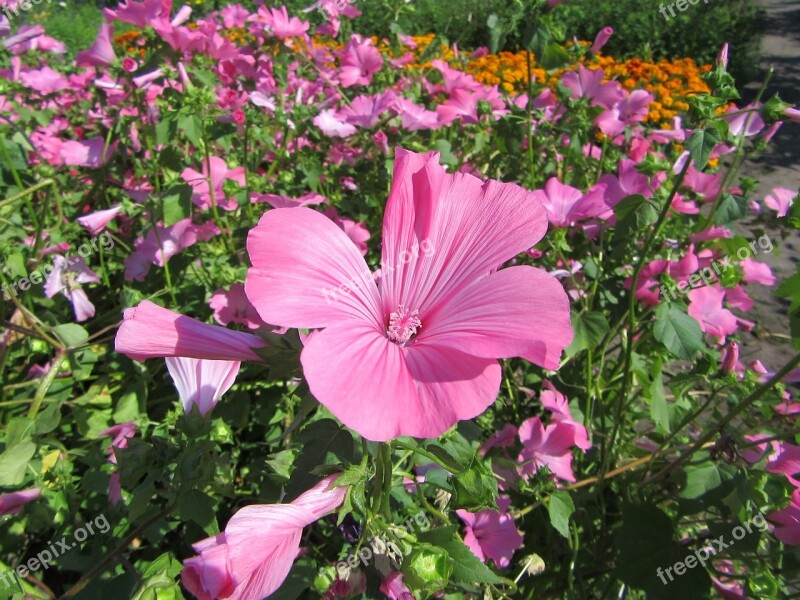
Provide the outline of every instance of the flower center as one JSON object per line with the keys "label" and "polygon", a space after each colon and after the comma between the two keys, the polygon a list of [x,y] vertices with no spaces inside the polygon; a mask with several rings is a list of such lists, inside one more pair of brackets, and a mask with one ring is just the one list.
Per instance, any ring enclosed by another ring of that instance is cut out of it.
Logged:
{"label": "flower center", "polygon": [[389,339],[400,344],[407,342],[415,335],[422,324],[418,316],[419,310],[410,310],[401,304],[396,311],[390,314],[389,322],[387,332]]}

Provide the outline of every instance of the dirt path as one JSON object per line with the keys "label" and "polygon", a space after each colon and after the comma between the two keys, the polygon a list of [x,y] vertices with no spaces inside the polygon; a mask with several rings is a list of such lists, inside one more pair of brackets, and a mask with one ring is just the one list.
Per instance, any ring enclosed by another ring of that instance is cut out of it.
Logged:
{"label": "dirt path", "polygon": [[[795,0],[758,0],[767,12],[764,37],[762,42],[761,81],[770,66],[774,72],[766,97],[778,92],[784,101],[800,105],[800,3]],[[745,341],[742,359],[746,362],[759,358],[769,370],[776,370],[787,361],[792,351],[790,343],[785,337],[789,335],[788,303],[773,297],[774,289],[752,284],[749,289],[755,302],[753,310],[748,315],[760,324],[759,330],[749,335]],[[797,190],[800,185],[800,125],[786,122],[775,137],[768,151],[745,164],[742,174],[760,180],[757,199],[762,200],[775,186]],[[758,259],[768,263],[779,281],[795,273],[796,264],[800,258],[800,232],[795,231],[784,240],[777,232],[768,234],[778,252],[772,255],[760,255]],[[751,97],[760,86],[759,81],[747,86],[744,95]],[[740,232],[751,238],[755,236],[755,231],[746,229]]]}

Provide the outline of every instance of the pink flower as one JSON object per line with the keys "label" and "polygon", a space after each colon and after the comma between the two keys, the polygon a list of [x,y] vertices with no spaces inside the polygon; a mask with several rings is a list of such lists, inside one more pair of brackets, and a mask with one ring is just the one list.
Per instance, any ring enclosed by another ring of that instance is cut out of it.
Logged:
{"label": "pink flower", "polygon": [[[224,180],[232,180],[242,187],[246,186],[244,167],[229,169],[225,161],[219,157],[211,156],[208,161],[204,161],[202,167],[202,173],[190,168],[185,168],[181,174],[182,178],[192,186],[194,193],[192,199],[195,204],[202,209],[208,209],[214,204],[223,209],[229,211],[235,210],[239,205],[234,197],[226,198],[223,188]],[[209,187],[209,162],[210,164],[210,173],[211,187]],[[213,199],[210,193],[213,189]]]}
{"label": "pink flower", "polygon": [[106,8],[102,11],[107,21],[117,20],[135,25],[140,28],[153,25],[161,17],[168,19],[172,6],[172,0],[144,0],[140,2],[133,0],[127,0],[121,3],[116,10]]}
{"label": "pink flower", "polygon": [[331,475],[288,504],[254,505],[243,508],[230,519],[224,532],[192,545],[198,555],[185,561],[181,577],[183,585],[199,600],[213,600],[219,598],[230,600],[252,600],[265,598],[277,590],[286,578],[298,553],[303,529],[338,508],[344,500],[347,487],[329,488],[338,475]]}
{"label": "pink flower", "polygon": [[550,223],[556,227],[569,227],[576,222],[600,215],[608,209],[602,201],[602,190],[586,194],[575,188],[561,183],[557,178],[553,177],[546,182],[544,190],[537,190],[532,193],[545,209]]}
{"label": "pink flower", "polygon": [[224,361],[262,360],[255,351],[267,345],[262,338],[248,333],[235,331],[203,323],[161,307],[149,301],[143,301],[137,307],[126,309],[123,322],[117,332],[115,340],[115,351],[138,361],[143,361],[148,358],[175,357],[183,357]]}
{"label": "pink flower", "polygon": [[76,66],[84,66],[107,67],[113,64],[116,58],[112,44],[113,27],[107,23],[103,23],[100,27],[96,40],[88,50],[82,51],[77,53],[75,62]]}
{"label": "pink flower", "polygon": [[244,324],[251,329],[259,329],[265,325],[246,295],[243,283],[232,284],[228,292],[221,289],[216,290],[209,300],[209,305],[214,311],[214,319],[221,325],[226,326],[232,323]]}
{"label": "pink flower", "polygon": [[756,261],[751,258],[748,258],[739,263],[743,270],[743,281],[750,283],[758,283],[767,286],[773,286],[778,281],[772,272],[771,268],[765,263]]}
{"label": "pink flower", "polygon": [[90,233],[94,235],[98,234],[103,231],[108,223],[112,221],[115,217],[123,212],[122,207],[118,205],[111,208],[94,212],[76,219],[79,224]]}
{"label": "pink flower", "polygon": [[769,515],[768,519],[777,525],[774,529],[774,533],[775,537],[784,543],[790,545],[800,545],[800,496],[796,491],[792,498],[792,502],[786,507]]}
{"label": "pink flower", "polygon": [[312,394],[346,425],[371,440],[387,440],[402,435],[434,438],[459,421],[481,414],[497,397],[501,373],[496,358],[519,356],[549,369],[557,369],[562,350],[572,340],[567,296],[558,281],[539,269],[521,265],[494,272],[501,264],[534,245],[546,232],[545,213],[532,194],[513,184],[486,182],[465,174],[448,175],[438,163],[438,153],[418,154],[398,148],[392,186],[384,218],[382,275],[377,286],[361,254],[340,228],[318,212],[305,208],[269,210],[249,236],[247,245],[252,265],[246,280],[246,293],[266,322],[296,328],[325,328],[309,339],[300,357]]}
{"label": "pink flower", "polygon": [[779,218],[786,216],[794,201],[797,196],[797,192],[783,187],[776,187],[765,197],[764,204],[769,208],[776,211]]}
{"label": "pink flower", "polygon": [[722,306],[725,295],[724,290],[709,286],[705,286],[688,291],[689,302],[688,314],[697,320],[703,332],[719,337],[724,337],[735,332],[738,326],[736,317],[728,310]]}
{"label": "pink flower", "polygon": [[625,98],[625,93],[617,81],[603,82],[606,73],[601,69],[587,69],[581,63],[576,71],[568,71],[562,76],[561,81],[566,88],[570,90],[572,99],[584,97],[590,99],[593,106],[601,106],[610,110]]}
{"label": "pink flower", "polygon": [[398,571],[392,571],[381,580],[380,591],[385,594],[388,600],[414,600],[414,597],[409,588],[405,585],[402,574]]}
{"label": "pink flower", "polygon": [[597,35],[592,46],[591,45],[590,52],[594,54],[598,53],[602,47],[606,44],[614,32],[613,28],[607,26],[600,30]]}
{"label": "pink flower", "polygon": [[212,222],[213,229],[207,231],[204,227],[192,224],[191,219],[186,218],[168,227],[157,224],[155,229],[150,229],[145,237],[138,238],[135,243],[135,250],[125,261],[125,280],[132,280],[143,281],[153,264],[162,267],[172,256],[176,255],[186,248],[195,244],[198,240],[209,239],[212,233],[219,233]]}
{"label": "pink flower", "polygon": [[112,441],[108,449],[109,456],[107,461],[113,464],[117,464],[117,459],[115,453],[115,449],[124,449],[128,447],[128,440],[136,434],[137,428],[133,420],[112,426],[98,433],[103,437],[111,437]]}
{"label": "pink flower", "polygon": [[91,139],[82,141],[67,141],[62,144],[61,149],[61,157],[63,164],[68,165],[96,168],[103,166],[108,160],[115,148],[115,144],[108,148],[105,147],[105,140],[101,137]]}
{"label": "pink flower", "polygon": [[56,294],[60,292],[72,303],[76,321],[81,322],[93,317],[95,313],[95,308],[79,284],[92,283],[98,283],[100,280],[97,274],[86,266],[85,260],[80,256],[68,258],[55,254],[54,258],[53,269],[49,274],[44,286],[45,297],[51,298]]}
{"label": "pink flower", "polygon": [[404,98],[398,98],[396,105],[396,110],[400,114],[403,128],[409,131],[436,129],[440,126],[439,116],[437,112],[430,111],[408,99]]}
{"label": "pink flower", "polygon": [[179,357],[166,357],[167,368],[178,392],[186,414],[190,413],[193,406],[197,406],[201,416],[206,416],[213,408],[221,397],[234,383],[242,362],[236,361],[207,360]]}
{"label": "pink flower", "polygon": [[497,447],[510,447],[515,443],[518,433],[517,429],[512,423],[507,423],[502,430],[496,432],[485,441],[480,447],[478,451],[480,456],[484,456],[491,449]]}
{"label": "pink flower", "polygon": [[731,116],[723,117],[729,124],[729,130],[732,135],[749,137],[757,134],[766,126],[758,111],[760,105],[755,104],[751,104],[741,108],[731,107],[725,113],[738,113]]}
{"label": "pink flower", "polygon": [[574,428],[574,445],[585,451],[591,448],[591,443],[588,437],[588,433],[584,425],[576,422],[573,419],[567,398],[555,388],[551,382],[544,380],[544,386],[549,389],[541,392],[540,399],[542,406],[546,409],[550,411],[553,421],[569,425]]}
{"label": "pink flower", "polygon": [[770,456],[767,462],[766,471],[772,473],[776,473],[788,475],[794,475],[800,472],[800,447],[783,441],[779,441],[772,444],[775,453]]}
{"label": "pink flower", "polygon": [[457,510],[456,513],[466,526],[466,533],[464,537],[464,542],[477,557],[483,562],[490,558],[500,568],[507,568],[515,551],[523,546],[525,540],[515,526],[513,518],[507,513],[511,502],[509,496],[498,496],[498,510],[482,510],[476,513],[471,513],[465,510]]}
{"label": "pink flower", "polygon": [[337,137],[344,138],[356,133],[356,127],[346,122],[340,118],[334,110],[330,109],[325,109],[312,119],[312,123],[322,131],[327,137]]}
{"label": "pink flower", "polygon": [[728,63],[729,45],[726,41],[721,48],[716,58],[717,63],[727,69]]}
{"label": "pink flower", "polygon": [[783,116],[788,119],[796,123],[800,123],[800,111],[796,108],[786,108],[783,112]]}
{"label": "pink flower", "polygon": [[730,342],[726,347],[722,355],[720,368],[723,373],[730,373],[735,371],[739,372],[743,372],[743,367],[740,366],[739,360],[739,345],[735,342]]}
{"label": "pink flower", "polygon": [[329,207],[324,214],[327,216],[343,230],[359,250],[362,256],[366,256],[368,249],[367,242],[371,237],[366,225],[362,222],[358,222],[348,219],[341,218],[334,207]]}
{"label": "pink flower", "polygon": [[358,127],[367,128],[372,128],[380,122],[381,115],[389,110],[393,109],[397,96],[391,91],[387,91],[379,95],[372,96],[360,95],[353,99],[350,104],[343,107],[338,111],[338,118]]}
{"label": "pink flower", "polygon": [[309,28],[309,23],[301,20],[296,17],[289,17],[286,5],[279,8],[269,8],[263,7],[259,9],[258,16],[262,18],[268,25],[271,32],[274,36],[283,39],[303,35]]}
{"label": "pink flower", "polygon": [[41,496],[41,490],[38,488],[31,488],[26,490],[4,494],[0,495],[0,515],[12,515],[19,514],[22,510],[25,504],[37,499]]}
{"label": "pink flower", "polygon": [[648,107],[654,100],[653,95],[644,90],[638,89],[632,91],[628,97],[621,101],[611,109],[605,111],[595,119],[595,124],[604,134],[610,137],[615,137],[623,133],[627,125],[635,124],[643,120],[648,113]]}
{"label": "pink flower", "polygon": [[519,438],[523,445],[523,449],[518,458],[518,472],[526,479],[542,467],[546,467],[557,477],[566,481],[574,482],[575,478],[571,466],[573,457],[571,449],[575,444],[575,430],[570,424],[556,422],[545,427],[539,417],[533,417],[523,422],[519,429]]}
{"label": "pink flower", "polygon": [[132,73],[136,71],[139,67],[139,66],[136,60],[130,57],[125,57],[122,61],[122,67],[124,71],[128,73]]}
{"label": "pink flower", "polygon": [[355,35],[340,53],[341,65],[339,75],[340,81],[344,87],[351,87],[359,85],[369,85],[374,74],[381,70],[383,63],[383,59],[379,51],[372,44],[372,39],[362,40],[359,36]]}

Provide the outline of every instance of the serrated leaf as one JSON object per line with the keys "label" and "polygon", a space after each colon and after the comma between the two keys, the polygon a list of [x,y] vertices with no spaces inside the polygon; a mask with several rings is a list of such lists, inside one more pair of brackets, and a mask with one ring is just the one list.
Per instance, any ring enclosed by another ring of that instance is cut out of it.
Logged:
{"label": "serrated leaf", "polygon": [[717,131],[712,128],[707,129],[699,129],[694,132],[690,138],[686,141],[685,146],[690,153],[691,158],[694,162],[695,168],[699,171],[705,168],[712,153],[717,144],[723,140]]}
{"label": "serrated leaf", "polygon": [[656,320],[654,326],[654,336],[659,341],[676,357],[689,361],[696,353],[705,351],[701,328],[696,320],[675,306],[668,304],[661,304],[656,311]]}

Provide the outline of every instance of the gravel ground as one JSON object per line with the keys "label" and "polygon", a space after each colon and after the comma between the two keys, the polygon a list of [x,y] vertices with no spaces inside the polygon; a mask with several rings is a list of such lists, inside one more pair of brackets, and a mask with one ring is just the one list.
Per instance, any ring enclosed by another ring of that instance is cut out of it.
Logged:
{"label": "gravel ground", "polygon": [[[762,43],[761,78],[747,86],[744,94],[751,97],[760,86],[760,82],[770,67],[775,70],[765,98],[777,91],[784,101],[800,105],[800,2],[789,0],[758,0],[767,12],[764,37]],[[773,297],[774,289],[751,284],[750,291],[755,303],[753,310],[747,315],[759,323],[760,327],[746,338],[741,358],[746,362],[759,358],[769,370],[776,370],[786,362],[792,353],[791,345],[787,337],[789,333],[788,302]],[[760,180],[757,199],[761,199],[777,186],[797,190],[800,185],[800,125],[786,122],[773,140],[768,151],[745,163],[741,174]],[[785,240],[776,232],[769,235],[778,253],[770,255],[760,254],[758,259],[768,263],[779,281],[793,274],[800,256],[800,232],[794,231]],[[754,233],[742,230],[743,234],[750,239],[754,237]]]}

